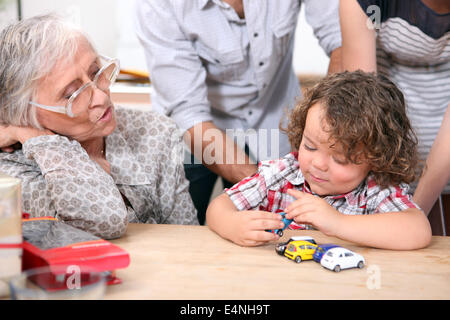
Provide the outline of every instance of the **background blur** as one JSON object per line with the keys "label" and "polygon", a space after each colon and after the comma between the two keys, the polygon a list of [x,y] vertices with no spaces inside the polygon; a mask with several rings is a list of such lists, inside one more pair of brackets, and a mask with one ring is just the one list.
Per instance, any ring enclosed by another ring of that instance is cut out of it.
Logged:
{"label": "background blur", "polygon": [[[120,59],[122,68],[146,71],[144,54],[134,30],[134,8],[135,0],[4,0],[0,0],[0,30],[11,20],[16,20],[19,14],[24,18],[39,14],[50,12],[56,12],[63,14],[89,34],[100,53]],[[296,38],[294,54],[294,69],[298,75],[315,76],[321,76],[326,74],[329,59],[320,47],[304,17],[304,11],[302,7],[296,34]],[[20,2],[21,11],[17,9]]]}

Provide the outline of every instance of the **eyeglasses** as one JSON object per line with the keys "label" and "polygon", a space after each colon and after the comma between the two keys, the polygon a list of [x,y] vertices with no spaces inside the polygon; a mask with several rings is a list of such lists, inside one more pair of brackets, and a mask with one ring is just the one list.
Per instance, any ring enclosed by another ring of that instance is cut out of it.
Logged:
{"label": "eyeglasses", "polygon": [[87,109],[92,102],[93,93],[95,88],[99,89],[104,92],[107,92],[113,84],[114,84],[120,69],[119,60],[100,55],[102,66],[95,76],[93,81],[86,83],[73,93],[68,100],[65,106],[47,106],[30,101],[30,104],[49,111],[66,114],[70,117],[75,117]]}

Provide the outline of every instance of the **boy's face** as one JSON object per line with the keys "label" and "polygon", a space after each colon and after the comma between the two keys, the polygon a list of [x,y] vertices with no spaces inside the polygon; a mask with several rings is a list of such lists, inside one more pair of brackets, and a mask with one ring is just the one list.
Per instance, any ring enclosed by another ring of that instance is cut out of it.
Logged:
{"label": "boy's face", "polygon": [[320,103],[316,103],[308,111],[304,132],[299,148],[298,157],[299,165],[302,172],[312,191],[321,196],[343,194],[351,191],[357,187],[365,178],[370,170],[369,166],[365,161],[361,161],[361,164],[354,164],[345,159],[345,155],[342,151],[341,147],[338,143],[334,144],[333,140],[329,140],[328,128],[328,124],[326,123],[324,110]]}

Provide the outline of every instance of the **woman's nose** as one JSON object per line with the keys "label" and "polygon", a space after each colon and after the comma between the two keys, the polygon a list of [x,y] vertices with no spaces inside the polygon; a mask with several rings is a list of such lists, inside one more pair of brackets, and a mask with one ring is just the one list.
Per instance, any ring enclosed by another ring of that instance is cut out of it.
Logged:
{"label": "woman's nose", "polygon": [[90,106],[90,108],[92,108],[96,106],[101,105],[109,104],[110,102],[110,91],[108,87],[108,90],[104,91],[95,86],[93,86],[92,99]]}

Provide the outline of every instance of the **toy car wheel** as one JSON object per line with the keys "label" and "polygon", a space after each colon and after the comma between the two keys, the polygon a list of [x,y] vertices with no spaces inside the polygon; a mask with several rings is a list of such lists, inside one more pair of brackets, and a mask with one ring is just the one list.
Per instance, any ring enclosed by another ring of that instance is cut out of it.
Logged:
{"label": "toy car wheel", "polygon": [[302,261],[301,257],[299,256],[298,255],[295,259],[296,264],[297,263],[301,263]]}
{"label": "toy car wheel", "polygon": [[338,265],[336,265],[333,270],[336,272],[340,272],[341,271],[341,267]]}
{"label": "toy car wheel", "polygon": [[358,268],[362,269],[364,266],[364,262],[362,261],[360,261],[357,266]]}
{"label": "toy car wheel", "polygon": [[284,231],[280,230],[276,233],[281,237],[283,236],[283,232]]}

